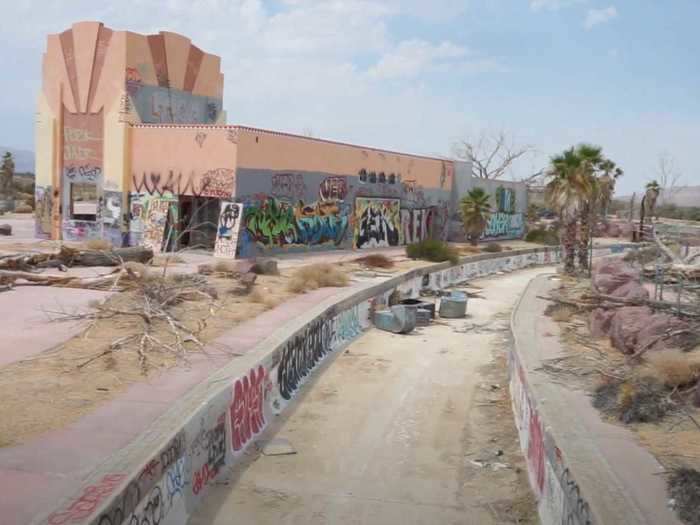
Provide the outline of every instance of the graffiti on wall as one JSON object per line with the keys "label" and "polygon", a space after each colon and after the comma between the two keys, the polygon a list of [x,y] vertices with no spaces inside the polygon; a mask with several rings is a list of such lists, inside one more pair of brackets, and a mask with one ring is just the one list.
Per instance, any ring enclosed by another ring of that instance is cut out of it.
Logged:
{"label": "graffiti on wall", "polygon": [[[177,225],[178,201],[171,198],[153,198],[149,200],[148,206],[145,210],[141,210],[141,216],[143,219],[143,234],[142,243],[147,248],[151,248],[155,254],[162,252],[164,241],[167,245],[174,234],[174,225]],[[170,239],[165,239],[166,233]]]}
{"label": "graffiti on wall", "polygon": [[241,451],[252,438],[263,430],[266,424],[264,412],[264,402],[266,393],[272,386],[267,380],[267,375],[264,367],[261,365],[256,369],[251,370],[249,374],[238,380],[234,383],[232,402],[230,408],[231,432],[231,447],[234,452]]}
{"label": "graffiti on wall", "polygon": [[429,208],[423,209],[401,209],[401,244],[409,244],[419,242],[430,237],[434,214],[434,210]]}
{"label": "graffiti on wall", "polygon": [[400,199],[367,198],[355,198],[355,223],[354,246],[359,249],[386,246],[397,246],[400,240],[401,221],[400,216]]}
{"label": "graffiti on wall", "polygon": [[233,195],[235,184],[235,170],[227,168],[217,168],[206,172],[201,176],[200,185],[199,196],[221,198],[229,198]]}
{"label": "graffiti on wall", "polygon": [[343,241],[348,225],[348,215],[340,201],[323,201],[307,204],[300,200],[294,205],[286,201],[280,200],[273,197],[269,197],[260,202],[254,203],[246,208],[245,215],[246,231],[251,238],[265,247],[281,247],[289,245],[318,245],[328,243],[338,245]]}
{"label": "graffiti on wall", "polygon": [[[222,99],[216,99],[166,87],[146,85],[137,80],[129,81],[128,76],[126,86],[133,101],[134,106],[139,115],[141,122],[145,123],[206,124],[215,124],[222,109]],[[126,73],[134,79],[138,78],[133,73]]]}
{"label": "graffiti on wall", "polygon": [[302,199],[304,195],[306,188],[302,174],[284,173],[277,173],[272,175],[271,188],[271,195],[280,198]]}
{"label": "graffiti on wall", "polygon": [[189,195],[200,197],[230,198],[233,194],[235,183],[235,170],[227,168],[217,168],[206,172],[198,176],[193,173],[188,176],[170,171],[165,175],[158,172],[144,173],[140,175],[134,174],[132,178],[132,188],[138,193],[146,193],[150,195]]}
{"label": "graffiti on wall", "polygon": [[222,200],[217,228],[217,234],[215,244],[214,254],[216,257],[229,258],[235,258],[238,241],[240,226],[243,215],[243,205]]}
{"label": "graffiti on wall", "polygon": [[344,200],[347,195],[348,190],[347,186],[346,177],[338,176],[331,176],[324,179],[319,186],[319,197],[321,201],[334,200]]}
{"label": "graffiti on wall", "polygon": [[486,228],[483,234],[483,238],[487,239],[502,238],[513,238],[522,237],[524,230],[523,213],[517,213],[509,214],[507,213],[497,212],[491,214],[488,220]]}
{"label": "graffiti on wall", "polygon": [[495,201],[494,211],[490,215],[484,232],[482,236],[483,239],[516,238],[522,237],[524,233],[524,220],[523,213],[516,213],[516,195],[513,189],[500,186],[496,189],[494,197]]}

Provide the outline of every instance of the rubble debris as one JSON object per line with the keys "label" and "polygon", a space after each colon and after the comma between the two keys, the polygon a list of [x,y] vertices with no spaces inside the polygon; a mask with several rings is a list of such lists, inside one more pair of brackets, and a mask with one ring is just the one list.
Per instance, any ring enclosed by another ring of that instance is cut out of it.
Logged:
{"label": "rubble debris", "polygon": [[142,263],[146,263],[154,257],[152,249],[139,246],[106,250],[85,250],[73,248],[63,245],[58,253],[28,253],[0,256],[0,270],[15,270],[31,272],[50,267],[65,266],[69,267],[76,266],[87,266],[91,267],[98,266],[119,266],[126,262],[134,261]]}
{"label": "rubble debris", "polygon": [[397,304],[392,306],[387,310],[380,310],[375,312],[373,319],[375,326],[380,329],[386,331],[399,334],[405,334],[413,331],[416,325],[416,312],[417,308],[414,306]]}

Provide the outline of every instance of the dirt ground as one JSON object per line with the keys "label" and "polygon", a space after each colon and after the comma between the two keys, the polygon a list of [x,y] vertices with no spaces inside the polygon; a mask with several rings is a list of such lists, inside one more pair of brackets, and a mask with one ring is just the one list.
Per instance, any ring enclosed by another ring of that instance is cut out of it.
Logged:
{"label": "dirt ground", "polygon": [[[274,420],[241,464],[226,483],[215,485],[190,520],[189,525],[225,525],[235,514],[237,523],[262,525],[282,523],[291,524],[479,524],[538,523],[536,504],[528,483],[525,462],[521,454],[510,403],[505,355],[510,343],[508,313],[521,290],[539,270],[533,269],[475,281],[483,298],[470,301],[468,319],[439,320],[406,336],[371,330],[350,345],[310,381],[288,415]],[[265,455],[265,444],[272,440],[286,440],[297,453],[291,455]]]}
{"label": "dirt ground", "polygon": [[[168,368],[187,364],[167,352],[150,352],[147,371],[142,365],[134,345],[98,358],[111,343],[138,330],[140,321],[132,317],[97,321],[81,334],[46,352],[0,367],[0,444],[4,446],[20,443],[44,432],[61,428],[77,420],[100,404],[112,399],[132,384],[146,380],[155,373],[167,373]],[[243,298],[229,293],[235,284],[230,278],[210,277],[209,282],[218,292],[215,316],[210,315],[209,306],[205,301],[190,301],[177,308],[176,312],[192,328],[201,319],[206,319],[206,328],[199,334],[203,343],[212,341],[229,329],[284,301],[293,295],[285,289],[293,269],[281,264],[281,276],[259,276],[252,295]],[[389,277],[399,272],[432,264],[427,261],[410,260],[403,255],[392,255],[395,267],[387,269],[366,268],[352,260],[363,254],[356,253],[343,256],[341,262],[333,262],[337,267],[360,278],[382,276]],[[25,240],[14,242],[8,237],[0,246],[0,254],[33,250],[40,251],[56,251],[57,241]],[[169,273],[188,273],[195,266],[189,254],[185,254],[183,263],[172,264]],[[109,305],[116,308],[130,304],[132,296],[125,291],[110,298]],[[111,271],[104,268],[76,268],[68,273],[95,275]],[[521,247],[522,241],[508,241],[500,244],[514,249]],[[474,253],[473,248],[462,245],[460,251],[464,254]],[[166,327],[155,334],[168,341]],[[189,343],[188,351],[199,352],[198,348]],[[161,272],[162,268],[153,267],[151,273]],[[195,255],[195,259],[202,260],[202,255]]]}

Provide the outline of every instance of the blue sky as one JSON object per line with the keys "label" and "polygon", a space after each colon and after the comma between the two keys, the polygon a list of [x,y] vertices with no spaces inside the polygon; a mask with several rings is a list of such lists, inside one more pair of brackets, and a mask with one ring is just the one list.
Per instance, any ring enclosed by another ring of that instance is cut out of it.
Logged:
{"label": "blue sky", "polygon": [[2,0],[3,19],[18,22],[0,27],[3,46],[0,62],[4,73],[0,101],[0,145],[32,149],[36,92],[40,87],[40,61],[47,33],[61,31],[77,20],[101,20],[112,28],[146,32],[170,30],[185,34],[204,50],[220,55],[225,76],[224,104],[230,122],[297,132],[310,130],[317,136],[419,153],[449,155],[454,141],[504,129],[516,143],[533,145],[538,152],[520,161],[510,175],[520,177],[543,168],[549,156],[574,143],[585,141],[599,144],[627,172],[617,187],[622,194],[636,190],[655,175],[660,154],[672,156],[686,183],[700,184],[700,174],[692,156],[700,136],[700,42],[695,35],[700,13],[698,0],[126,0],[116,3],[81,0]]}

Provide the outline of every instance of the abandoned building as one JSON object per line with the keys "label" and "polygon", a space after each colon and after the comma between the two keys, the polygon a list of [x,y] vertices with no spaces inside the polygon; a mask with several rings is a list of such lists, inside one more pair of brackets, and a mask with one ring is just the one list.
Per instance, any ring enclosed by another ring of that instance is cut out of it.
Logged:
{"label": "abandoned building", "polygon": [[474,179],[468,163],[365,147],[242,126],[227,125],[222,102],[224,82],[219,57],[203,52],[183,36],[167,32],[151,35],[112,30],[97,22],[80,22],[60,34],[50,35],[43,59],[36,128],[36,232],[40,237],[70,240],[107,239],[115,246],[144,244],[157,251],[190,248],[213,249],[221,257],[243,257],[271,251],[396,246],[426,238],[463,239],[458,210],[458,198],[475,185],[483,186],[493,197],[494,207],[485,238],[513,238],[523,235],[523,215],[528,203],[524,184]]}

